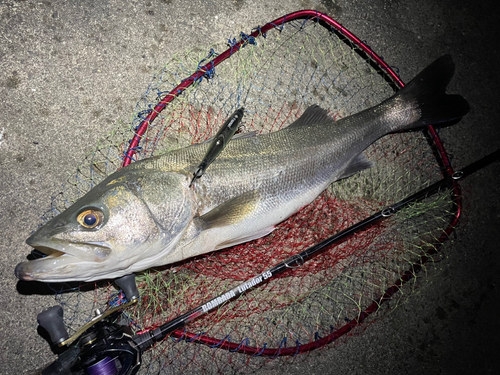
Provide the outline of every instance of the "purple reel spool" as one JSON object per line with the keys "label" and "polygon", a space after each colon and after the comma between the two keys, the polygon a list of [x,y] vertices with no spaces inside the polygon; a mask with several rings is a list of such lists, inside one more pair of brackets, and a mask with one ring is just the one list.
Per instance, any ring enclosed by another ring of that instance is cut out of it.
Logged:
{"label": "purple reel spool", "polygon": [[89,366],[86,370],[87,375],[116,375],[117,373],[117,369],[115,361],[115,359],[110,357],[105,357],[100,361],[91,366]]}

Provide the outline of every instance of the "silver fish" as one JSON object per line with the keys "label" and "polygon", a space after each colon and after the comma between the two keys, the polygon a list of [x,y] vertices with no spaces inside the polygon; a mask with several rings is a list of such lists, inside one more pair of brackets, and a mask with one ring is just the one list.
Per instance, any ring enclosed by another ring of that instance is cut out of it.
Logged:
{"label": "silver fish", "polygon": [[362,151],[386,134],[462,118],[469,110],[466,100],[456,95],[446,95],[445,90],[455,70],[450,56],[443,56],[421,72],[404,88],[378,105],[335,122],[325,110],[317,106],[308,107],[301,117],[285,129],[268,134],[232,140],[215,160],[202,177],[189,187],[194,172],[207,151],[208,144],[195,145],[131,164],[108,177],[65,211],[48,222],[27,239],[27,243],[45,253],[47,257],[18,264],[14,272],[19,279],[50,282],[85,281],[117,277],[156,266],[168,264],[265,236],[278,224],[311,202],[334,181],[348,177],[372,165]]}

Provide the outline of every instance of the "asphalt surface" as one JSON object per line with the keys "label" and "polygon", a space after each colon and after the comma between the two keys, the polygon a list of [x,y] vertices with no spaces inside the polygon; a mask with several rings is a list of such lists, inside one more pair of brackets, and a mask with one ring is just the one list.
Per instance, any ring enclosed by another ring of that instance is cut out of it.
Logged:
{"label": "asphalt surface", "polygon": [[[456,75],[448,91],[462,94],[470,103],[471,111],[458,125],[441,130],[441,135],[457,169],[500,147],[499,64],[500,56],[497,2],[464,0],[419,1],[345,0],[330,1],[292,0],[260,2],[251,0],[183,1],[176,0],[115,1],[1,1],[0,8],[0,248],[3,261],[0,266],[0,374],[29,373],[54,359],[47,345],[37,333],[36,315],[44,308],[53,305],[53,298],[19,285],[12,271],[31,249],[23,242],[37,226],[40,218],[69,172],[75,169],[92,145],[110,130],[116,121],[129,121],[134,105],[153,75],[175,52],[220,41],[298,9],[316,9],[330,15],[367,43],[392,66],[398,66],[402,79],[407,81],[434,59],[446,53],[451,54],[456,62]],[[446,259],[439,263],[439,268],[422,278],[418,289],[407,302],[390,314],[335,348],[324,350],[304,360],[281,365],[279,372],[294,374],[482,374],[497,373],[500,363],[497,355],[500,311],[499,278],[500,168],[498,162],[468,178],[464,188],[465,218],[452,245],[445,246]]]}

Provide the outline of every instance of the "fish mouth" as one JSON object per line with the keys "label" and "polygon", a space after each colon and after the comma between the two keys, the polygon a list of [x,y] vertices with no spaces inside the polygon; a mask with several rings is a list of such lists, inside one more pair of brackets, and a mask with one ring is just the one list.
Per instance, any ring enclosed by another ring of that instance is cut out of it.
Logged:
{"label": "fish mouth", "polygon": [[30,246],[49,256],[61,256],[64,254],[71,255],[82,260],[93,260],[98,261],[107,258],[111,252],[111,246],[108,242],[89,241],[83,242],[62,240],[53,238],[49,239],[41,239],[37,237],[36,234],[27,239],[26,243]]}
{"label": "fish mouth", "polygon": [[14,272],[17,278],[24,281],[35,281],[52,282],[65,281],[68,275],[73,274],[78,270],[78,265],[81,261],[72,256],[63,253],[56,255],[52,254],[42,258],[19,263],[16,267]]}
{"label": "fish mouth", "polygon": [[14,273],[18,279],[26,281],[61,282],[69,280],[85,280],[96,273],[96,269],[101,268],[111,253],[111,248],[109,244],[100,242],[89,242],[83,243],[62,241],[53,239],[49,240],[38,240],[32,236],[27,240],[27,244],[35,248],[47,256],[46,257],[19,263],[16,267]]}

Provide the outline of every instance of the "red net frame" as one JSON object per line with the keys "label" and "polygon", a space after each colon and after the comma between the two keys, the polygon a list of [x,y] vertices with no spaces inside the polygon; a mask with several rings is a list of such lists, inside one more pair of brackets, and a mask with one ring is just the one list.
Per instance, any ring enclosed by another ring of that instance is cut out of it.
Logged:
{"label": "red net frame", "polygon": [[[373,313],[379,309],[381,304],[389,300],[403,285],[413,278],[415,274],[430,258],[433,254],[438,252],[440,245],[447,240],[457,224],[461,214],[462,205],[460,187],[454,180],[452,187],[452,194],[454,202],[454,210],[453,215],[447,227],[433,245],[431,251],[427,250],[420,258],[419,262],[414,264],[396,280],[393,285],[385,290],[384,294],[361,312],[357,318],[350,321],[342,327],[332,332],[328,335],[303,345],[298,344],[292,347],[262,348],[246,345],[241,342],[231,342],[225,339],[215,338],[202,334],[179,330],[172,333],[172,337],[180,340],[182,339],[240,353],[270,357],[294,355],[322,347],[345,335],[353,329],[361,324]],[[202,66],[194,73],[185,79],[176,87],[165,95],[155,106],[140,124],[136,130],[123,159],[123,166],[130,164],[143,137],[149,126],[162,111],[175,99],[194,83],[210,73],[218,65],[235,54],[249,42],[250,38],[259,38],[273,28],[281,28],[287,23],[298,19],[315,20],[333,29],[365,53],[370,60],[385,72],[387,76],[399,89],[405,85],[389,65],[367,45],[360,40],[347,29],[327,15],[311,10],[301,10],[277,19],[258,28],[206,64]],[[428,134],[436,151],[435,156],[437,161],[442,167],[442,172],[445,177],[451,176],[454,172],[444,147],[433,125],[427,127]]]}

